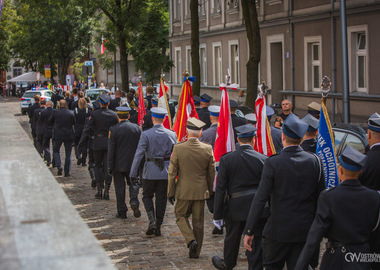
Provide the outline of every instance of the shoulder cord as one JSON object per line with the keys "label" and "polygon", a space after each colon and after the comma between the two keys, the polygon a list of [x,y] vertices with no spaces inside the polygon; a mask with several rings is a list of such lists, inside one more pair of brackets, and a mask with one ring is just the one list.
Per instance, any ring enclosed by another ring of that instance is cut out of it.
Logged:
{"label": "shoulder cord", "polygon": [[[380,206],[379,209],[379,214],[377,222],[375,228],[371,231],[375,231],[378,227],[380,223]],[[380,196],[380,191],[378,191],[378,192]]]}

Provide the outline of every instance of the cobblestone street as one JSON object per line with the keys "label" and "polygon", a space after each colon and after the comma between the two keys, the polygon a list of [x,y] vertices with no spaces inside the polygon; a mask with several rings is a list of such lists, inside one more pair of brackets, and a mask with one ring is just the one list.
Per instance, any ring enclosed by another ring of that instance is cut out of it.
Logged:
{"label": "cobblestone street", "polygon": [[[111,188],[109,201],[94,199],[95,189],[91,188],[91,182],[87,167],[78,166],[73,152],[71,162],[71,176],[67,178],[57,175],[57,169],[50,170],[69,198],[74,206],[100,242],[118,269],[145,269],[149,268],[162,269],[213,269],[211,261],[213,255],[223,255],[223,244],[224,236],[212,236],[212,215],[205,208],[205,228],[204,241],[201,254],[199,259],[189,259],[188,252],[185,242],[176,224],[172,205],[168,204],[162,230],[162,237],[149,237],[145,235],[148,223],[148,219],[141,200],[141,189],[139,197],[142,216],[136,219],[129,210],[127,220],[116,219],[116,199],[113,184]],[[20,114],[19,99],[13,98],[5,98],[9,111],[13,114],[30,136],[28,120],[28,116]],[[242,247],[236,269],[247,269],[247,262]],[[61,148],[61,157],[64,161],[63,154]],[[126,201],[129,202],[128,191]]]}

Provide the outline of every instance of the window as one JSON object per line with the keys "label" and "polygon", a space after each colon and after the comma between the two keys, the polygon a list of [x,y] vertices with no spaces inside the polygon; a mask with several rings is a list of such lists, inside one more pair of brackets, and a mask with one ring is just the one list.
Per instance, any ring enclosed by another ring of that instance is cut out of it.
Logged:
{"label": "window", "polygon": [[322,74],[322,58],[321,41],[321,37],[319,36],[317,37],[305,37],[305,90],[320,91],[320,87]]}
{"label": "window", "polygon": [[229,41],[229,67],[231,79],[231,83],[234,83],[239,84],[239,75],[240,71],[239,66],[239,50],[238,41],[236,40],[232,41]]}
{"label": "window", "polygon": [[227,3],[227,9],[234,9],[238,8],[239,0],[228,0]]}
{"label": "window", "polygon": [[191,48],[190,46],[186,46],[186,68],[189,72],[190,75],[192,75],[192,65],[191,58],[192,60],[191,55]]}
{"label": "window", "polygon": [[191,17],[190,14],[190,4],[189,4],[191,0],[184,0],[184,5],[185,19],[189,19]]}
{"label": "window", "polygon": [[173,0],[174,6],[174,21],[180,21],[181,19],[181,0]]}
{"label": "window", "polygon": [[222,50],[221,43],[219,42],[215,43],[213,43],[213,79],[214,85],[218,86],[221,82],[222,84]]}
{"label": "window", "polygon": [[13,68],[13,78],[18,76],[22,75],[22,68],[19,62],[15,62],[13,65],[12,70]]}
{"label": "window", "polygon": [[201,17],[206,15],[206,1],[204,0],[199,0],[198,9],[200,18]]}
{"label": "window", "polygon": [[181,83],[182,76],[181,67],[181,47],[176,47],[175,50],[175,82],[179,84]]}
{"label": "window", "polygon": [[355,38],[356,40],[356,71],[357,89],[363,89],[367,88],[366,73],[366,64],[367,60],[366,49],[366,35],[363,31],[362,33],[357,33]]}
{"label": "window", "polygon": [[221,12],[221,7],[220,0],[212,0],[211,3],[211,10],[212,14],[216,14]]}
{"label": "window", "polygon": [[206,46],[205,44],[201,44],[200,47],[200,67],[201,81],[201,85],[207,85],[207,59],[206,50]]}

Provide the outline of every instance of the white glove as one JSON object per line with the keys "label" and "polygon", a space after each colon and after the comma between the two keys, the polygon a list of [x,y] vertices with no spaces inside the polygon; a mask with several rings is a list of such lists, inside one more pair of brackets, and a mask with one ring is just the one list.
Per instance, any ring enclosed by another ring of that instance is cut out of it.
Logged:
{"label": "white glove", "polygon": [[223,219],[219,220],[213,220],[213,224],[220,230],[222,229],[223,223]]}

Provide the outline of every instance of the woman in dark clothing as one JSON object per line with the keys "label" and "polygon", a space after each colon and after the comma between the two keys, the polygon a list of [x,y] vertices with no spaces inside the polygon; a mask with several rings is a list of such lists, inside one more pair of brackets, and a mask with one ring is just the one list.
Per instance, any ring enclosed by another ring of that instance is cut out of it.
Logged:
{"label": "woman in dark clothing", "polygon": [[90,110],[88,109],[86,100],[84,98],[80,98],[78,101],[78,108],[77,106],[74,110],[75,125],[74,126],[75,132],[74,145],[75,153],[77,160],[77,165],[79,165],[86,166],[87,152],[87,147],[83,147],[80,152],[78,149],[78,144],[80,140],[84,127],[85,123],[85,119],[90,116]]}

